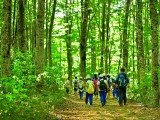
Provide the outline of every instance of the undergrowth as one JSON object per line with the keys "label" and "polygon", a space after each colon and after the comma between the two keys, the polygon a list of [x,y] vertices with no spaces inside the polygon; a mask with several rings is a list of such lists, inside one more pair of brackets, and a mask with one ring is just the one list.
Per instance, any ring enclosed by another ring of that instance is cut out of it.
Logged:
{"label": "undergrowth", "polygon": [[37,76],[34,73],[34,69],[35,69],[31,61],[31,56],[29,55],[25,55],[25,56],[19,53],[20,54],[16,54],[14,58],[12,58],[11,70],[11,74],[10,77],[1,79],[0,88],[0,119],[3,120],[29,120],[33,119],[38,120],[50,120],[55,119],[54,117],[50,115],[50,112],[54,110],[54,108],[60,106],[64,103],[64,99],[60,96],[62,96],[64,92],[58,88],[61,88],[62,81],[56,80],[61,77],[60,76],[57,70],[56,72],[54,68],[51,68],[53,69],[47,68],[45,72],[42,73]]}

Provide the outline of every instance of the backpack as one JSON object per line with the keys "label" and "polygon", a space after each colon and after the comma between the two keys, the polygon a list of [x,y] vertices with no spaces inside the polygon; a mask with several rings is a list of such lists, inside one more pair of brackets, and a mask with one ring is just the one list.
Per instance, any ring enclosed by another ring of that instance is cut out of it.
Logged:
{"label": "backpack", "polygon": [[118,86],[122,87],[120,86],[126,86],[126,74],[122,73],[118,75]]}
{"label": "backpack", "polygon": [[89,94],[93,94],[94,92],[93,82],[91,80],[88,85],[88,92]]}
{"label": "backpack", "polygon": [[76,80],[74,80],[74,87],[78,87],[78,81]]}
{"label": "backpack", "polygon": [[99,86],[100,90],[106,90],[107,86],[106,88],[106,82],[105,84],[104,80],[100,80],[100,85]]}
{"label": "backpack", "polygon": [[99,86],[97,85],[98,79],[95,79],[93,80],[94,84],[94,88],[97,88]]}
{"label": "backpack", "polygon": [[83,84],[81,83],[80,82],[78,86],[79,90],[83,90]]}

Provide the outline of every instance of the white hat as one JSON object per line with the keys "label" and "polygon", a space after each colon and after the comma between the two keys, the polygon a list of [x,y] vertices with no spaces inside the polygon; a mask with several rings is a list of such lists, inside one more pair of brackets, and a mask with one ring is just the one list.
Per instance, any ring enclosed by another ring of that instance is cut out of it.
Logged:
{"label": "white hat", "polygon": [[86,76],[86,79],[90,79],[91,78],[89,74]]}
{"label": "white hat", "polygon": [[105,75],[101,74],[100,73],[99,77],[103,77]]}

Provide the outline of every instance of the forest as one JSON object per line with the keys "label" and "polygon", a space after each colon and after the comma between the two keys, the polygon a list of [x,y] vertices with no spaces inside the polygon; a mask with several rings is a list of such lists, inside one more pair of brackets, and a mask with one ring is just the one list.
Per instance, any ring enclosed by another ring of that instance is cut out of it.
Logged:
{"label": "forest", "polygon": [[[130,82],[130,88],[127,89],[127,96],[130,101],[143,104],[143,107],[151,107],[159,114],[160,98],[160,46],[159,42],[160,36],[160,0],[1,0],[0,3],[0,73],[0,119],[9,120],[14,118],[14,120],[28,120],[35,119],[45,120],[56,119],[56,115],[52,113],[54,109],[62,109],[66,105],[63,105],[67,102],[66,106],[80,106],[81,105],[77,102],[70,101],[75,98],[66,98],[64,84],[67,79],[69,79],[71,84],[75,76],[79,77],[82,76],[84,83],[87,73],[92,77],[95,72],[109,74],[115,78],[122,67],[126,69]],[[158,114],[155,119],[160,119]],[[138,112],[134,112],[135,116]],[[90,107],[88,110],[92,110]]]}

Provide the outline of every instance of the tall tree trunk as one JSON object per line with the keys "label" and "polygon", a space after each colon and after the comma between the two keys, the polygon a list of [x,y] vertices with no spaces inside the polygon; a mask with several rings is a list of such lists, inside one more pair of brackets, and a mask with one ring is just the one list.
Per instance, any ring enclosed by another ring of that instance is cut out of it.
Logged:
{"label": "tall tree trunk", "polygon": [[72,41],[71,37],[72,29],[72,22],[73,18],[71,14],[71,12],[72,8],[70,7],[69,9],[68,6],[72,6],[72,2],[70,0],[70,5],[68,4],[68,0],[66,0],[66,13],[65,22],[67,23],[66,38],[67,53],[67,57],[68,69],[68,76],[71,84],[72,82],[72,62],[73,64],[72,60],[73,62],[72,55],[71,51],[72,52],[71,40]]}
{"label": "tall tree trunk", "polygon": [[143,33],[142,17],[142,8],[143,10],[142,5],[142,0],[137,0],[137,3],[138,7],[137,5],[136,19],[137,31],[137,35],[136,33],[137,37],[137,41],[138,53],[139,58],[138,56],[139,60],[138,58],[139,63],[138,61],[139,65],[138,63],[139,68],[140,78],[140,82],[144,82],[145,72],[145,65],[144,52]]}
{"label": "tall tree trunk", "polygon": [[130,10],[129,9],[131,2],[131,0],[126,0],[125,11],[125,16],[123,24],[123,56],[122,54],[123,60],[123,66],[126,70],[127,72],[128,62],[128,45],[127,34],[127,30],[128,22],[129,12]]}
{"label": "tall tree trunk", "polygon": [[[135,74],[136,76],[135,71],[135,32],[134,27],[135,29],[135,24],[133,24],[132,27],[133,30],[132,35],[132,66],[133,70],[132,68],[133,74],[132,73],[133,77],[132,75],[133,80],[133,85],[135,85],[135,77],[136,79]],[[133,10],[133,14],[132,12],[133,16],[133,19],[135,23],[135,13]]]}
{"label": "tall tree trunk", "polygon": [[106,26],[106,46],[105,51],[106,49],[105,54],[105,58],[106,56],[105,61],[105,73],[108,73],[109,71],[109,29],[110,31],[109,27],[110,15],[110,10],[111,0],[108,0],[108,6],[107,13]]}
{"label": "tall tree trunk", "polygon": [[102,14],[102,21],[101,28],[102,26],[101,39],[101,54],[100,67],[100,72],[103,73],[104,71],[104,67],[103,69],[104,65],[103,67],[104,63],[104,57],[105,43],[105,22],[106,18],[105,20],[106,16],[105,17],[106,13],[106,1],[103,1],[103,5]]}
{"label": "tall tree trunk", "polygon": [[37,17],[35,16],[37,16],[36,11],[36,6],[37,8],[36,3],[37,3],[36,0],[32,0],[33,6],[33,19],[32,23],[33,21],[32,30],[32,35],[31,44],[32,58],[34,62],[35,60],[35,55],[36,41],[36,26],[37,22],[36,21]]}
{"label": "tall tree trunk", "polygon": [[46,6],[46,24],[45,22],[46,26],[46,41],[45,54],[45,58],[44,63],[45,61],[45,66],[49,65],[48,64],[48,35],[49,37],[48,33],[49,29],[48,31],[48,20],[49,16],[48,18],[49,14],[48,16],[49,11],[48,13],[49,10],[48,3],[49,5],[48,0],[46,0],[46,4],[45,2]]}
{"label": "tall tree trunk", "polygon": [[25,0],[19,0],[18,3],[18,9],[19,7],[18,12],[18,35],[19,49],[22,53],[25,53],[27,51],[27,47],[26,42],[27,44],[25,37]]}
{"label": "tall tree trunk", "polygon": [[16,27],[17,29],[16,20],[16,15],[17,9],[16,4],[17,6],[17,0],[14,0],[14,6],[13,13],[13,17],[12,30],[12,45],[15,51],[16,50],[18,49],[18,43],[16,37],[16,31],[17,33]]}
{"label": "tall tree trunk", "polygon": [[[148,35],[144,35],[144,39],[145,53],[145,60],[146,68],[147,72],[151,71],[151,64],[150,55],[151,55],[150,48],[151,50],[150,46],[151,42],[150,43]],[[149,15],[148,11],[149,7],[149,3],[147,1],[145,4],[145,9],[146,7],[145,12],[145,25],[143,25],[147,28],[149,28]]]}
{"label": "tall tree trunk", "polygon": [[95,43],[96,41],[94,35],[96,34],[96,30],[95,32],[96,28],[95,24],[92,20],[92,24],[91,33],[92,33],[91,42],[90,42],[92,47],[91,48],[91,73],[97,72],[97,71],[96,67],[97,69],[96,64],[96,56],[97,56],[96,52],[97,44]]}
{"label": "tall tree trunk", "polygon": [[[123,43],[122,38],[122,34],[121,34],[120,35],[120,52],[119,57],[118,68],[117,73],[119,73],[122,62],[122,57],[123,51],[122,53],[123,49],[122,46],[123,48],[122,41]],[[121,17],[119,17],[119,22],[118,20],[119,25],[119,31],[120,33],[123,31],[120,29],[122,27],[121,24]],[[120,9],[118,14],[120,15],[121,14],[121,10]]]}
{"label": "tall tree trunk", "polygon": [[1,64],[2,72],[2,77],[8,77],[10,74],[10,54],[11,38],[11,2],[12,4],[11,0],[3,0],[2,16],[2,29],[1,44],[1,52],[2,60]]}
{"label": "tall tree trunk", "polygon": [[37,37],[36,42],[36,64],[35,62],[36,68],[36,73],[37,75],[41,73],[42,71],[43,73],[44,67],[44,15],[45,5],[45,1],[43,0],[39,0],[38,3],[38,7],[37,22],[37,28],[36,39]]}
{"label": "tall tree trunk", "polygon": [[83,3],[83,0],[81,0],[82,6],[81,5],[82,9],[82,15],[81,28],[80,43],[80,74],[84,79],[86,75],[86,54],[87,38],[87,34],[88,18],[89,14],[88,12],[89,0],[85,0]]}
{"label": "tall tree trunk", "polygon": [[52,67],[52,48],[51,50],[52,46],[51,47],[52,44],[51,39],[52,35],[53,23],[54,23],[55,13],[57,0],[54,0],[54,3],[52,11],[51,21],[49,31],[49,38],[48,45],[48,49],[49,55],[48,53],[49,61],[49,66]]}
{"label": "tall tree trunk", "polygon": [[159,51],[158,46],[158,19],[157,15],[158,16],[156,7],[157,3],[157,0],[150,0],[150,5],[149,3],[150,8],[150,12],[151,28],[152,32],[151,36],[152,42],[152,87],[153,97],[154,103],[157,107],[159,104],[158,87],[159,87],[158,80],[158,49]]}

